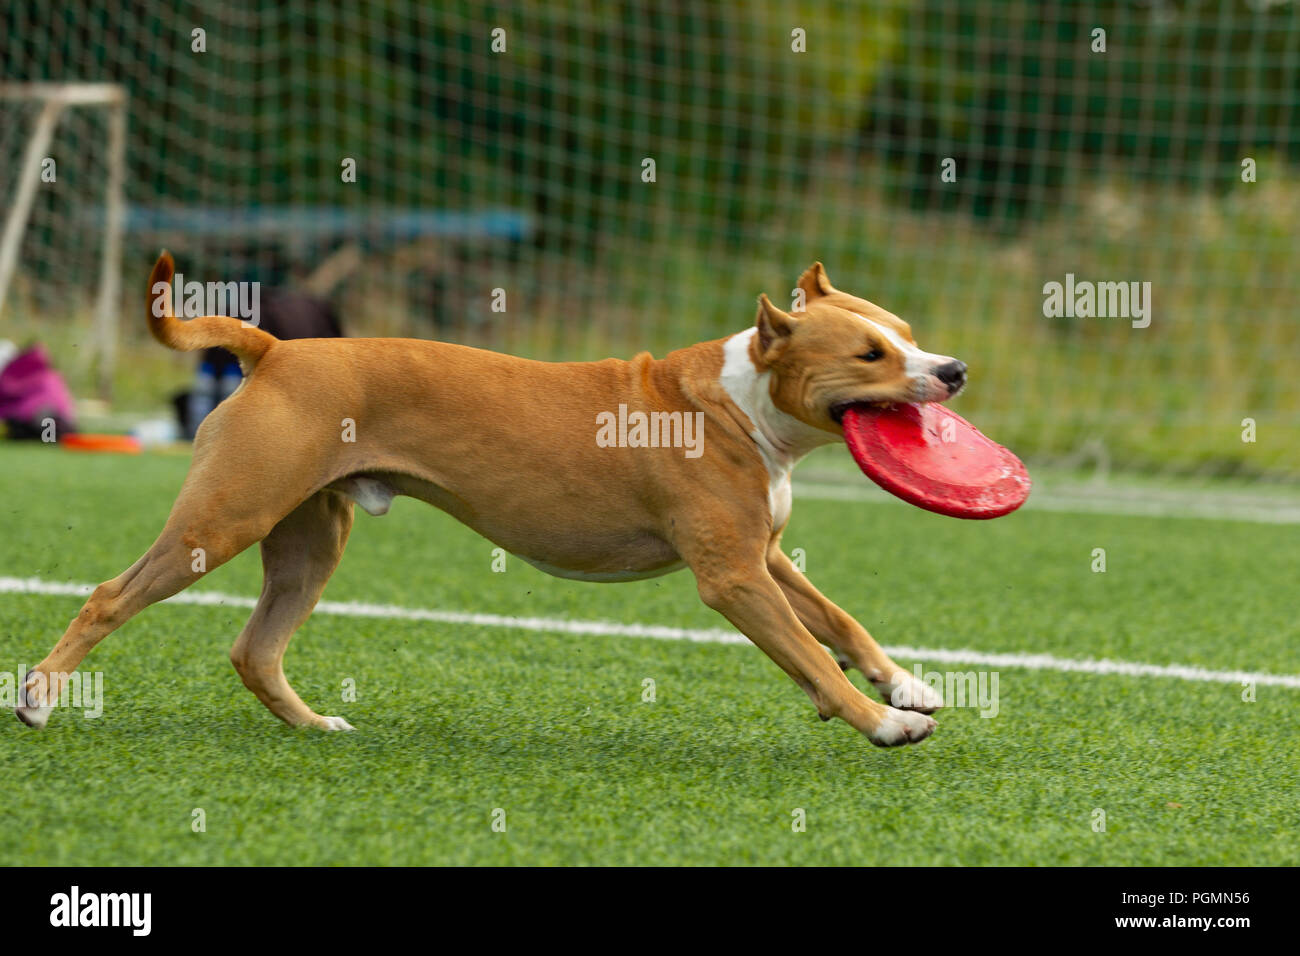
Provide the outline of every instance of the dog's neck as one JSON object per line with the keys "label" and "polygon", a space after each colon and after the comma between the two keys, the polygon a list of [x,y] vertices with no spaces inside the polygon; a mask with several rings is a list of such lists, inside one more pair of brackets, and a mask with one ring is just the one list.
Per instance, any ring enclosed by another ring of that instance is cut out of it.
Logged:
{"label": "dog's neck", "polygon": [[771,371],[760,371],[753,357],[754,341],[758,329],[752,327],[723,341],[724,360],[719,382],[726,394],[752,424],[751,436],[757,444],[764,461],[774,478],[780,473],[787,473],[806,454],[818,447],[835,442],[837,438],[834,434],[807,424],[776,407],[771,398]]}

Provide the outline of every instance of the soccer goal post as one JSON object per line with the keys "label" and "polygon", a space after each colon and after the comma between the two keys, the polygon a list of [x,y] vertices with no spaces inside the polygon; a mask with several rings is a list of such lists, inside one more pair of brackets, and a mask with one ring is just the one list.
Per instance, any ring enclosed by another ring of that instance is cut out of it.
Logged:
{"label": "soccer goal post", "polygon": [[[4,314],[13,281],[22,260],[22,250],[38,191],[43,185],[58,186],[57,163],[51,153],[56,135],[70,110],[103,110],[104,122],[78,128],[103,131],[95,134],[99,144],[74,135],[71,147],[85,151],[101,150],[103,160],[103,193],[99,202],[82,192],[81,202],[102,207],[102,216],[96,216],[100,245],[93,297],[93,358],[100,397],[110,398],[117,343],[117,315],[125,208],[124,196],[128,97],[124,86],[110,83],[50,83],[0,83],[0,106],[22,118],[30,114],[29,123],[16,122],[9,129],[26,138],[11,181],[6,184],[8,209],[0,236],[0,317]],[[61,228],[72,230],[82,229],[84,220],[67,220]]]}

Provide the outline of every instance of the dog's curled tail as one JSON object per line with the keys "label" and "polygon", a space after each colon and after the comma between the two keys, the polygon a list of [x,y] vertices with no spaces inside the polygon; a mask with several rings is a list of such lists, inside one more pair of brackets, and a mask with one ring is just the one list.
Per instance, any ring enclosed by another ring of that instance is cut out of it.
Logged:
{"label": "dog's curled tail", "polygon": [[232,317],[217,315],[209,315],[182,321],[174,316],[171,304],[174,261],[169,252],[163,249],[150,275],[147,305],[147,321],[153,337],[166,346],[179,351],[190,351],[213,347],[223,348],[236,355],[246,376],[278,340],[267,332]]}

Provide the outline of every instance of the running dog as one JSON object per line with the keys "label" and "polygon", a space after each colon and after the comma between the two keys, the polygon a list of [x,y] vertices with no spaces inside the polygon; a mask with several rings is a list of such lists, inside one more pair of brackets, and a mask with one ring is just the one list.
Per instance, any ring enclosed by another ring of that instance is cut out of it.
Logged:
{"label": "running dog", "polygon": [[[587,363],[545,363],[447,343],[401,339],[277,339],[253,325],[218,315],[180,321],[170,310],[173,259],[164,251],[150,275],[147,319],[154,338],[175,350],[221,347],[237,355],[246,376],[240,388],[205,419],[195,441],[192,465],[159,538],[131,568],[97,587],[48,656],[26,676],[17,715],[30,726],[42,727],[69,676],[98,642],[146,607],[177,593],[258,541],[266,574],[260,599],[230,654],[243,683],[283,722],[329,730],[352,730],[343,717],[317,715],[288,684],[281,664],[290,637],[311,613],[345,548],[356,504],[372,515],[384,515],[395,495],[412,496],[440,508],[496,544],[552,575],[601,582],[640,579],[690,567],[703,602],[723,615],[807,692],[822,719],[842,718],[881,747],[914,743],[932,734],[939,695],[895,664],[861,625],[820,593],[783,553],[779,540],[791,514],[791,471],[800,458],[818,446],[843,440],[841,416],[853,403],[940,402],[959,392],[967,379],[964,363],[918,349],[906,322],[867,301],[835,289],[819,261],[801,275],[802,308],[787,314],[761,295],[754,326],[730,337],[686,347],[657,360],[649,354]],[[905,701],[906,709],[876,702],[858,690],[842,671],[857,667],[885,698]],[[690,449],[679,447],[686,418],[699,425]],[[645,423],[662,425],[662,441],[647,441]]]}

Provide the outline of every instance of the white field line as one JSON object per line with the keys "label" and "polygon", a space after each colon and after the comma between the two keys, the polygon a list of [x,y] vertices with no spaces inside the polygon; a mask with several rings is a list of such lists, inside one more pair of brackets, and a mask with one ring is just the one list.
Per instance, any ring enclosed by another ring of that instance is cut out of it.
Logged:
{"label": "white field line", "polygon": [[[356,602],[320,601],[315,613],[351,617],[420,621],[554,633],[645,638],[724,644],[749,644],[748,640],[737,632],[719,629],[689,629],[666,626],[536,617],[519,617],[473,612],[448,611]],[[945,649],[892,645],[884,649],[893,656],[908,659],[981,666],[1138,677],[1152,677],[1216,683],[1244,683],[1300,689],[1300,675],[1282,675],[1235,670],[1219,671],[1186,665],[1161,665],[1103,659],[1069,659],[1047,654],[1019,653],[989,653],[966,649]],[[0,577],[0,593],[83,597],[90,595],[94,585],[42,581],[38,578]],[[251,608],[257,603],[255,599],[217,592],[185,591],[163,603]]]}
{"label": "white field line", "polygon": [[[1293,499],[1270,501],[1264,498],[1208,494],[1165,493],[1158,490],[1098,489],[1045,490],[1036,488],[1024,505],[1025,510],[1122,516],[1225,520],[1271,524],[1300,524],[1300,504]],[[883,503],[897,500],[871,484],[854,485],[795,480],[792,491],[797,498],[876,503]]]}

